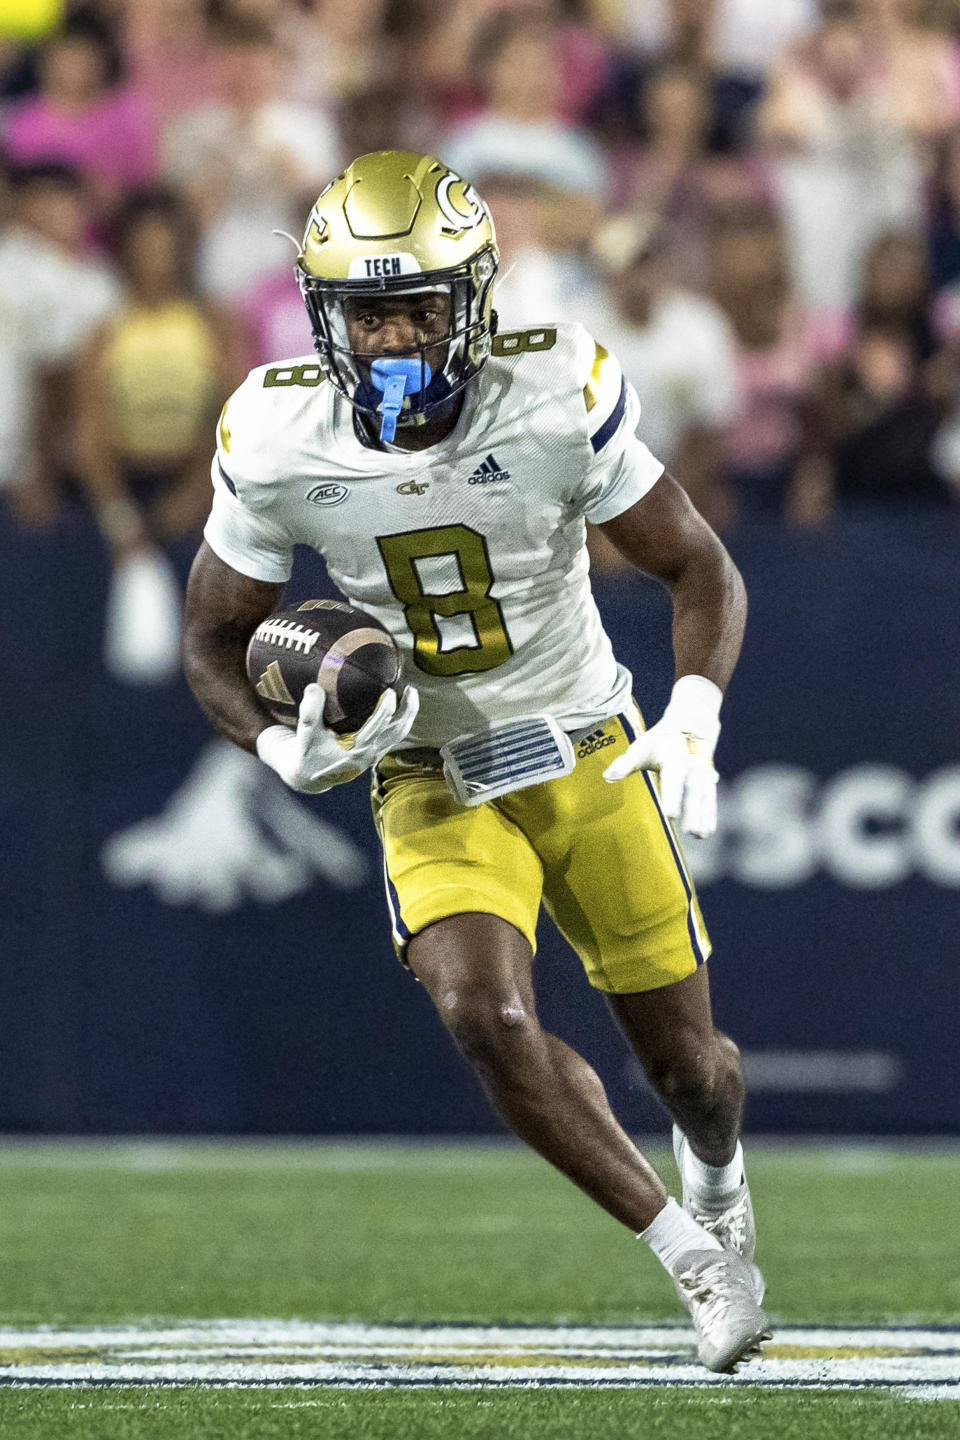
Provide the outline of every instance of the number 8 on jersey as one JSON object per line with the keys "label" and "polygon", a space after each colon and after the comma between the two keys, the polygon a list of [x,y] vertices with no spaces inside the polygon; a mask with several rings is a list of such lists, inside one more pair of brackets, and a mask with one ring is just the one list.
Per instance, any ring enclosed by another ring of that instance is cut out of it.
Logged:
{"label": "number 8 on jersey", "polygon": [[[393,593],[403,606],[405,619],[415,638],[414,662],[426,674],[445,677],[494,669],[504,663],[513,653],[500,605],[490,594],[493,583],[486,540],[480,533],[463,523],[376,537]],[[442,557],[454,559],[463,587],[443,593],[432,593],[424,589],[418,562]],[[470,618],[476,641],[443,651],[442,620],[464,615]]]}

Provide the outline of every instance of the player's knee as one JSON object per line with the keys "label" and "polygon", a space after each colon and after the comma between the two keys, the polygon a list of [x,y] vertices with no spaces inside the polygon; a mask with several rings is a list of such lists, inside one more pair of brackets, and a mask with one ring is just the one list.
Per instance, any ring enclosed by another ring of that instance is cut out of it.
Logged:
{"label": "player's knee", "polygon": [[701,1035],[678,1036],[668,1052],[659,1057],[651,1067],[650,1079],[669,1106],[694,1107],[713,1106],[731,1086],[740,1087],[740,1064],[739,1051],[734,1043],[719,1032],[715,1032],[710,1042],[704,1043]]}
{"label": "player's knee", "polygon": [[445,1020],[458,1046],[467,1058],[480,1066],[502,1065],[523,1048],[523,1043],[535,1025],[518,995],[497,995],[450,991],[440,999]]}
{"label": "player's knee", "polygon": [[728,1070],[735,1073],[738,1078],[742,1076],[742,1068],[741,1053],[736,1043],[728,1036],[716,1030],[715,1036],[722,1058],[722,1062]]}
{"label": "player's knee", "polygon": [[523,1024],[527,1018],[526,1013],[522,1005],[517,1001],[503,1003],[499,1010],[499,1019],[505,1028],[512,1029]]}

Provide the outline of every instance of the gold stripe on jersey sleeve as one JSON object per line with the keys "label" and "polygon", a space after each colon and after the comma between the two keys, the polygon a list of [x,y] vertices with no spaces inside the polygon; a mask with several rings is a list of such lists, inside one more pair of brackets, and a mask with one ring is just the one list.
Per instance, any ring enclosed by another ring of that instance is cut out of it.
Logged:
{"label": "gold stripe on jersey sleeve", "polygon": [[218,430],[221,447],[224,453],[229,453],[231,441],[231,432],[226,422],[227,403],[225,403],[221,412],[218,424]]}
{"label": "gold stripe on jersey sleeve", "polygon": [[607,350],[600,344],[596,342],[594,361],[588,379],[583,388],[583,393],[586,409],[588,413],[593,410],[598,402],[602,390],[607,381],[612,378],[616,367]]}

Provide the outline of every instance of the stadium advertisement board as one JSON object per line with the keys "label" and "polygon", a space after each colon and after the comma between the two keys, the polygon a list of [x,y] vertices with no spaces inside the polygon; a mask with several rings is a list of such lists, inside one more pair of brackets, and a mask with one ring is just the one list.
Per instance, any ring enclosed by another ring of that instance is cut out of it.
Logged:
{"label": "stadium advertisement board", "polygon": [[[313,801],[294,796],[252,759],[210,739],[183,684],[126,688],[107,679],[99,662],[107,572],[98,541],[80,520],[51,536],[0,529],[3,638],[17,664],[6,672],[8,725],[0,772],[9,846],[3,886],[5,963],[0,974],[0,1130],[63,1132],[482,1132],[494,1128],[483,1097],[450,1048],[425,996],[392,957],[376,847],[361,783]],[[960,550],[957,525],[900,518],[849,521],[824,534],[743,533],[731,544],[751,591],[749,638],[723,713],[721,823],[716,838],[687,847],[716,951],[712,966],[717,1019],[742,1043],[752,1090],[748,1122],[753,1130],[928,1133],[960,1130],[957,967],[952,945],[960,884],[960,653],[955,641]],[[661,1125],[657,1110],[599,1000],[544,919],[536,971],[543,1018],[595,1062],[621,1115],[638,1130]],[[617,650],[634,671],[642,707],[655,716],[671,682],[667,599],[654,584],[632,577],[598,580],[598,596]],[[319,593],[316,564],[303,557],[291,594]],[[57,595],[56,606],[29,606],[28,596]]]}

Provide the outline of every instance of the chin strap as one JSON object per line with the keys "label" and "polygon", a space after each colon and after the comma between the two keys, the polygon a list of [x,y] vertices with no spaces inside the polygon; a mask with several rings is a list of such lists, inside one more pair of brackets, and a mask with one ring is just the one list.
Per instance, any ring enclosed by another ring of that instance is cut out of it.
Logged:
{"label": "chin strap", "polygon": [[412,358],[380,358],[373,362],[370,369],[372,386],[382,392],[380,440],[390,442],[395,436],[398,417],[401,413],[404,396],[427,390],[432,378],[432,373],[428,362]]}

